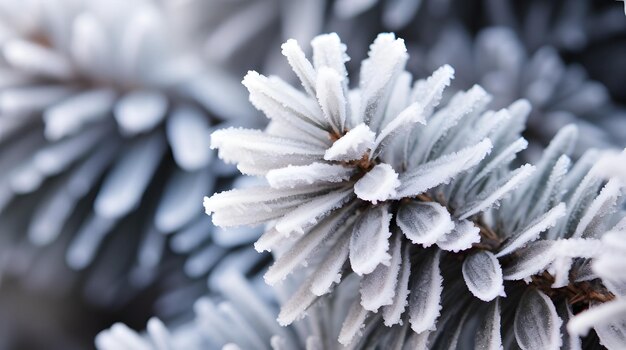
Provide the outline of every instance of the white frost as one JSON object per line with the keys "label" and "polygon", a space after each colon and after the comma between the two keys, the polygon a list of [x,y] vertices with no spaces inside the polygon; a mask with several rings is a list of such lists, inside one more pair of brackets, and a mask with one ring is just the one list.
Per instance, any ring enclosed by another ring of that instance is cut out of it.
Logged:
{"label": "white frost", "polygon": [[477,165],[492,150],[492,144],[489,139],[485,139],[479,143],[461,150],[455,153],[443,156],[433,161],[419,165],[414,169],[403,173],[400,177],[401,185],[398,189],[396,198],[412,197],[441,184],[446,184],[460,173],[469,169]]}
{"label": "white frost", "polygon": [[440,250],[426,258],[415,272],[416,279],[411,290],[409,306],[409,313],[411,328],[415,333],[421,333],[430,330],[435,330],[436,326],[436,321],[439,315],[441,307],[441,295],[443,290],[442,279],[439,266],[440,254]]}
{"label": "white frost", "polygon": [[498,296],[504,294],[503,276],[501,267],[496,257],[491,252],[485,251],[481,251],[470,255],[464,260],[462,267],[462,274],[468,288],[474,296],[484,301],[490,301],[494,299]]}
{"label": "white frost", "polygon": [[350,260],[351,266],[355,273],[362,275],[372,273],[379,264],[389,265],[391,257],[388,253],[390,232],[389,225],[392,216],[388,211],[388,207],[384,205],[369,209],[361,214],[355,225],[351,236],[350,247]]}
{"label": "white frost", "polygon": [[499,299],[496,299],[490,303],[489,308],[485,317],[478,329],[476,333],[475,342],[475,349],[488,350],[503,350],[501,332],[501,320]]}
{"label": "white frost", "polygon": [[528,225],[512,235],[496,254],[496,257],[500,257],[509,254],[531,241],[537,239],[540,233],[554,226],[560,218],[564,216],[566,211],[565,203],[560,203],[543,215]]}
{"label": "white frost", "polygon": [[556,350],[560,348],[562,341],[560,331],[562,321],[557,313],[554,305],[550,298],[540,291],[534,289],[530,289],[523,295],[519,304],[515,315],[514,326],[515,337],[519,346],[524,350],[533,350],[537,349]]}
{"label": "white frost", "polygon": [[461,220],[459,221],[455,221],[453,230],[449,233],[441,237],[437,242],[437,246],[443,250],[457,252],[471,248],[474,243],[480,242],[480,229],[474,225],[470,220]]}
{"label": "white frost", "polygon": [[398,179],[398,175],[390,165],[382,163],[377,165],[369,171],[360,179],[354,184],[354,191],[358,198],[377,204],[378,201],[384,201],[396,195],[395,189],[400,185],[400,181]]}
{"label": "white frost", "polygon": [[315,183],[332,182],[341,182],[349,179],[355,171],[354,168],[337,165],[328,164],[315,162],[311,164],[302,166],[290,166],[283,168],[271,170],[266,174],[266,178],[271,187],[276,188],[293,188],[300,185],[306,184],[310,185]]}
{"label": "white frost", "polygon": [[451,232],[454,228],[454,224],[447,209],[439,204],[434,202],[423,202],[411,201],[410,203],[402,204],[398,211],[396,219],[397,224],[407,238],[411,240],[414,244],[421,244],[427,247],[437,242],[442,236]]}
{"label": "white frost", "polygon": [[392,304],[395,295],[396,285],[398,282],[398,276],[401,269],[402,258],[401,253],[401,235],[396,234],[390,249],[391,255],[390,265],[386,266],[381,264],[370,274],[365,275],[361,281],[361,286],[360,290],[361,298],[361,305],[367,310],[376,312],[380,307]]}
{"label": "white frost", "polygon": [[364,124],[359,124],[333,143],[331,147],[327,149],[324,155],[324,160],[335,161],[345,161],[358,160],[362,158],[366,152],[370,150],[373,145],[375,138],[374,132],[370,130],[368,126]]}

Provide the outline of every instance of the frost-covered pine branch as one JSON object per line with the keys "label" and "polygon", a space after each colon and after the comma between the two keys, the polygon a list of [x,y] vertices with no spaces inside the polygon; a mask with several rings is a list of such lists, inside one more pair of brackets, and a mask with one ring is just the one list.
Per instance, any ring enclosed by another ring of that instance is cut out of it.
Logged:
{"label": "frost-covered pine branch", "polygon": [[[236,170],[220,162],[209,148],[209,133],[220,127],[236,125],[255,125],[256,113],[246,102],[245,90],[226,67],[213,63],[209,65],[196,49],[199,43],[181,42],[163,2],[148,0],[132,1],[44,0],[0,1],[0,215],[0,275],[26,288],[38,290],[44,297],[61,295],[75,299],[77,305],[87,304],[114,310],[145,294],[161,295],[165,301],[156,304],[158,315],[165,317],[187,312],[184,307],[206,292],[206,283],[192,283],[182,271],[192,278],[203,277],[235,247],[258,237],[258,230],[243,230],[236,240],[220,239],[219,229],[213,230],[200,205],[203,194],[214,192],[217,180],[223,186],[230,186]],[[10,317],[0,328],[3,335],[13,322]],[[171,254],[171,250],[189,256],[185,262]],[[14,338],[6,335],[8,345]]]}
{"label": "frost-covered pine branch", "polygon": [[358,297],[353,292],[358,285],[358,279],[353,276],[341,286],[331,298],[311,309],[307,318],[289,327],[281,327],[275,320],[278,313],[277,305],[284,295],[293,291],[295,280],[285,284],[275,290],[268,290],[266,285],[262,285],[248,279],[239,272],[226,269],[218,276],[214,274],[212,278],[216,293],[198,299],[194,304],[195,317],[191,321],[185,320],[164,324],[155,317],[148,322],[146,331],[139,333],[120,323],[114,325],[97,336],[95,342],[98,350],[112,350],[127,347],[135,349],[187,349],[191,350],[210,349],[337,349],[343,348],[335,341],[342,323],[349,310],[349,306]]}
{"label": "frost-covered pine branch", "polygon": [[528,146],[521,134],[531,106],[522,99],[499,111],[486,110],[490,97],[479,85],[455,94],[445,106],[439,103],[455,72],[448,65],[438,69],[427,79],[414,81],[404,69],[408,57],[403,41],[392,34],[380,34],[371,46],[368,58],[362,63],[359,82],[352,88],[344,65],[348,58],[337,34],[327,34],[313,39],[313,62],[308,61],[296,41],[286,41],[282,50],[305,91],[295,89],[278,78],[251,72],[242,80],[250,93],[250,101],[272,121],[264,131],[233,128],[215,131],[211,143],[225,161],[235,163],[242,173],[265,178],[266,185],[248,189],[226,191],[205,199],[205,208],[219,227],[266,224],[266,230],[254,248],[275,252],[276,260],[264,276],[269,285],[278,285],[304,264],[310,272],[290,299],[283,304],[277,321],[285,326],[303,317],[310,307],[331,297],[349,276],[359,277],[358,300],[352,305],[337,337],[343,345],[369,344],[388,337],[406,345],[452,346],[468,335],[469,324],[481,323],[476,343],[490,348],[515,343],[523,349],[558,349],[563,343],[578,344],[580,338],[562,331],[561,325],[581,309],[614,299],[614,292],[587,267],[602,249],[601,236],[616,225],[622,215],[622,184],[616,180],[605,182],[591,171],[594,152],[589,152],[573,165],[569,157],[578,133],[575,126],[563,127],[535,166],[510,167],[517,154]]}
{"label": "frost-covered pine branch", "polygon": [[[0,187],[0,207],[5,208],[21,196],[43,194],[27,217],[31,224],[25,229],[34,245],[45,245],[55,241],[81,200],[92,195],[76,239],[70,244],[67,260],[72,267],[82,270],[93,259],[100,243],[117,224],[140,208],[147,244],[160,247],[164,241],[161,234],[178,231],[193,220],[201,220],[198,196],[211,190],[216,177],[232,174],[231,169],[216,162],[208,148],[208,136],[225,118],[228,125],[246,123],[245,118],[254,115],[237,101],[237,93],[227,89],[231,85],[217,77],[204,75],[202,60],[188,47],[180,46],[170,35],[161,7],[151,1],[141,1],[128,5],[125,1],[99,2],[59,0],[53,1],[32,0],[20,5],[30,11],[13,18],[17,23],[7,22],[2,41],[4,83],[0,100],[2,133],[0,140],[3,149],[2,166],[4,170]],[[197,83],[210,78],[225,85],[221,87],[232,100],[198,93]],[[155,191],[149,188],[161,164],[168,180]],[[152,193],[154,208],[142,210],[146,192]],[[147,253],[146,260],[154,260],[154,254]],[[8,11],[12,6],[7,3],[1,8]]]}

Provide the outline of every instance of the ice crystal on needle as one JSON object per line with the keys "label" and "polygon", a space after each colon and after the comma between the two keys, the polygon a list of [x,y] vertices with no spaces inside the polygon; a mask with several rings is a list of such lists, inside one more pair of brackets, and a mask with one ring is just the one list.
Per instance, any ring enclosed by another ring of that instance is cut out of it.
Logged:
{"label": "ice crystal on needle", "polygon": [[[575,307],[586,307],[615,297],[585,266],[601,250],[600,236],[617,223],[622,195],[621,182],[604,182],[591,171],[590,152],[572,167],[567,154],[572,151],[577,132],[574,126],[564,128],[548,147],[538,164],[511,168],[512,161],[528,144],[520,135],[531,108],[523,99],[500,111],[486,111],[490,97],[479,85],[454,95],[445,106],[439,103],[455,72],[444,65],[427,78],[414,83],[404,68],[408,58],[403,41],[392,34],[380,34],[370,47],[369,57],[362,62],[358,85],[352,89],[344,65],[347,60],[346,47],[335,33],[314,38],[312,64],[293,39],[283,44],[283,52],[303,86],[304,93],[276,78],[249,72],[242,82],[250,91],[250,101],[272,121],[265,131],[230,128],[214,132],[211,143],[224,160],[235,163],[242,173],[266,178],[267,186],[217,193],[203,202],[215,225],[227,227],[266,224],[266,231],[254,247],[275,252],[276,260],[264,276],[267,283],[277,285],[303,264],[311,271],[291,298],[283,304],[277,321],[285,326],[304,316],[309,307],[333,294],[347,276],[359,276],[359,298],[351,306],[337,338],[342,345],[356,344],[357,339],[374,344],[392,334],[403,334],[401,342],[454,346],[465,329],[464,324],[476,321],[475,309],[490,308],[481,334],[488,334],[490,347],[515,339],[520,347],[553,349],[578,337],[564,335],[560,326]],[[373,336],[382,330],[378,324],[390,327],[383,338]],[[502,329],[494,323],[506,315]],[[555,308],[563,303],[565,314]]]}

